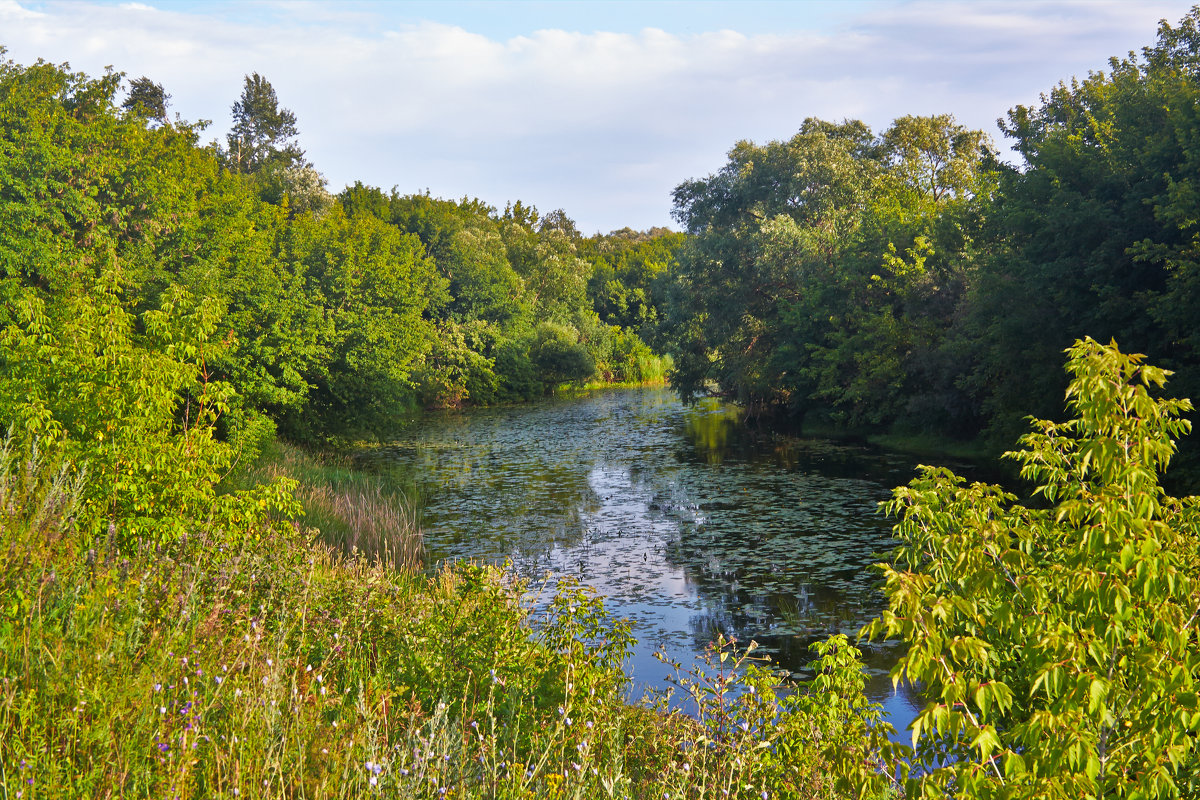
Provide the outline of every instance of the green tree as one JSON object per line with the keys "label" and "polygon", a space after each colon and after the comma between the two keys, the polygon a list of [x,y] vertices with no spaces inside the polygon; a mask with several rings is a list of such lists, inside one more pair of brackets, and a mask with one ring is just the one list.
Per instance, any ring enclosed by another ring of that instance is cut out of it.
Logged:
{"label": "green tree", "polygon": [[303,378],[310,387],[307,407],[286,417],[283,429],[302,438],[323,438],[371,432],[391,422],[414,401],[410,376],[429,342],[425,313],[431,298],[444,292],[444,285],[418,239],[370,215],[347,217],[338,204],[320,217],[304,216],[293,219],[285,232],[279,257],[302,264],[306,293],[320,300],[323,322],[317,345],[326,353]]}
{"label": "green tree", "polygon": [[1195,331],[1195,202],[1196,168],[1200,161],[1200,121],[1195,110],[1200,97],[1194,66],[1200,54],[1196,9],[1175,26],[1163,21],[1154,47],[1110,61],[1108,70],[1057,85],[1036,104],[1011,109],[1001,127],[1027,162],[1023,169],[1004,170],[991,217],[993,253],[974,288],[965,321],[974,366],[965,377],[998,438],[1016,435],[1024,414],[1052,415],[1066,382],[1056,366],[1060,351],[1083,332],[1101,341],[1111,338],[1133,345],[1176,374],[1175,385],[1190,394],[1200,388]]}
{"label": "green tree", "polygon": [[[855,120],[836,124],[809,118],[791,140],[759,146],[744,141],[735,145],[723,170],[705,179],[685,182],[674,190],[675,216],[694,238],[681,254],[670,324],[687,338],[678,338],[673,346],[676,368],[673,381],[686,397],[713,379],[724,389],[750,404],[802,403],[811,391],[794,370],[786,382],[768,366],[782,344],[806,354],[808,341],[791,336],[781,342],[779,316],[782,308],[806,295],[811,303],[831,286],[843,255],[860,226],[867,195],[882,167],[870,128]],[[819,329],[805,335],[820,336]]]}
{"label": "green tree", "polygon": [[544,322],[537,327],[530,350],[530,357],[540,379],[548,392],[558,384],[583,382],[595,374],[596,365],[584,346],[578,342],[577,334],[572,328],[550,322]]}
{"label": "green tree", "polygon": [[903,544],[884,569],[888,609],[864,631],[872,637],[897,637],[908,645],[892,676],[920,685],[928,703],[912,723],[912,736],[922,768],[910,782],[911,795],[1009,798],[1166,798],[1200,791],[1196,733],[1200,728],[1200,579],[1200,497],[1173,498],[1160,487],[1160,478],[1190,424],[1179,416],[1193,407],[1189,401],[1155,398],[1169,373],[1087,338],[1069,348],[1067,401],[1075,416],[1064,424],[1035,420],[1021,450],[1010,454],[1042,503],[1028,508],[998,486],[966,483],[947,470],[927,467],[908,487],[897,489],[886,509],[901,518],[895,530]]}
{"label": "green tree", "polygon": [[165,124],[167,120],[167,108],[171,95],[165,92],[162,84],[153,82],[150,78],[143,76],[131,81],[128,95],[122,105],[125,110],[136,115]]}
{"label": "green tree", "polygon": [[296,117],[290,110],[280,107],[277,95],[270,82],[256,72],[245,76],[242,96],[232,107],[233,125],[227,137],[226,161],[231,170],[238,173],[257,173],[269,164],[288,167],[304,164],[304,154],[295,141],[298,134]]}

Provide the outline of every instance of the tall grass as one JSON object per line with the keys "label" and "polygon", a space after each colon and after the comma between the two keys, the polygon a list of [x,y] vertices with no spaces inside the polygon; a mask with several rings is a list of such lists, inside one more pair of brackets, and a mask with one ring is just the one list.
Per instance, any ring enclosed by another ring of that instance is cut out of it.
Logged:
{"label": "tall grass", "polygon": [[258,462],[242,480],[252,483],[267,483],[278,477],[292,478],[299,483],[293,494],[305,510],[304,525],[319,530],[322,542],[339,547],[345,554],[361,553],[399,568],[413,568],[422,564],[423,540],[412,491],[407,490],[386,474],[369,473],[354,469],[346,459],[329,454],[315,456],[285,442],[276,442],[265,449]]}

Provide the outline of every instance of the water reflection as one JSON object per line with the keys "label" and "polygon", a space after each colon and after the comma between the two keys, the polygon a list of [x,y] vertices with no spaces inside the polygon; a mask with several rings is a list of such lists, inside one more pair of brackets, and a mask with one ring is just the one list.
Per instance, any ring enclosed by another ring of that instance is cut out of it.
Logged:
{"label": "water reflection", "polygon": [[[710,400],[685,409],[666,389],[616,390],[538,405],[429,416],[398,441],[371,454],[406,472],[424,497],[423,524],[430,559],[511,560],[519,573],[536,578],[548,572],[577,575],[608,597],[611,611],[634,620],[639,643],[629,667],[636,683],[659,685],[667,669],[651,655],[659,648],[680,662],[689,663],[719,633],[759,642],[777,665],[804,676],[810,643],[838,631],[852,634],[879,610],[882,600],[871,565],[890,545],[890,524],[876,513],[877,503],[912,476],[911,461],[864,447],[791,437],[739,424],[738,410]],[[864,652],[871,675],[870,691],[902,726],[913,714],[907,695],[893,695],[886,673],[898,655],[891,646],[871,645]]]}

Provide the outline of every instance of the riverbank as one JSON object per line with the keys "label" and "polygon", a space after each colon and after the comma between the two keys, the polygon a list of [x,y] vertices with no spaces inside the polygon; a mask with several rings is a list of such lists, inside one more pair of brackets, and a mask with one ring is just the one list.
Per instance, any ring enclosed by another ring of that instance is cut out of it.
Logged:
{"label": "riverbank", "polygon": [[[626,797],[784,796],[801,791],[831,791],[837,772],[825,754],[832,745],[863,745],[871,709],[777,697],[768,673],[747,672],[758,691],[732,699],[740,655],[724,650],[710,675],[681,684],[702,706],[699,719],[666,710],[662,699],[628,705],[620,665],[629,643],[628,628],[607,616],[600,600],[566,583],[538,619],[521,600],[526,588],[498,569],[462,565],[427,576],[338,552],[301,525],[280,518],[232,546],[202,527],[174,541],[128,549],[87,541],[73,527],[71,486],[52,465],[33,465],[0,459],[0,595],[6,598],[0,628],[0,783],[9,797],[157,796],[186,797],[481,797],[509,798]],[[850,698],[860,675],[847,645],[828,664]],[[872,758],[863,751],[855,766],[870,773]]]}

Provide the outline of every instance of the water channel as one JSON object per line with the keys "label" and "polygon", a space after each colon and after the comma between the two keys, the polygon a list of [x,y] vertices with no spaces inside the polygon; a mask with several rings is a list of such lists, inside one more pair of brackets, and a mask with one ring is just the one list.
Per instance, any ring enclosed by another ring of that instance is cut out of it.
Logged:
{"label": "water channel", "polygon": [[[632,620],[639,643],[627,666],[636,688],[662,685],[670,670],[653,655],[656,650],[689,665],[721,631],[745,643],[755,639],[776,665],[804,678],[810,643],[837,631],[852,635],[883,606],[877,575],[868,568],[891,546],[890,523],[877,512],[877,504],[914,475],[913,458],[859,445],[789,436],[740,424],[737,410],[710,399],[686,408],[667,388],[617,389],[523,406],[430,415],[373,455],[410,476],[422,499],[422,524],[429,561],[460,559],[511,563],[518,574],[536,579],[549,573],[575,575],[607,597],[609,611]],[[863,645],[870,693],[901,731],[915,712],[915,700],[904,688],[894,693],[887,674],[898,655],[894,645]]]}

